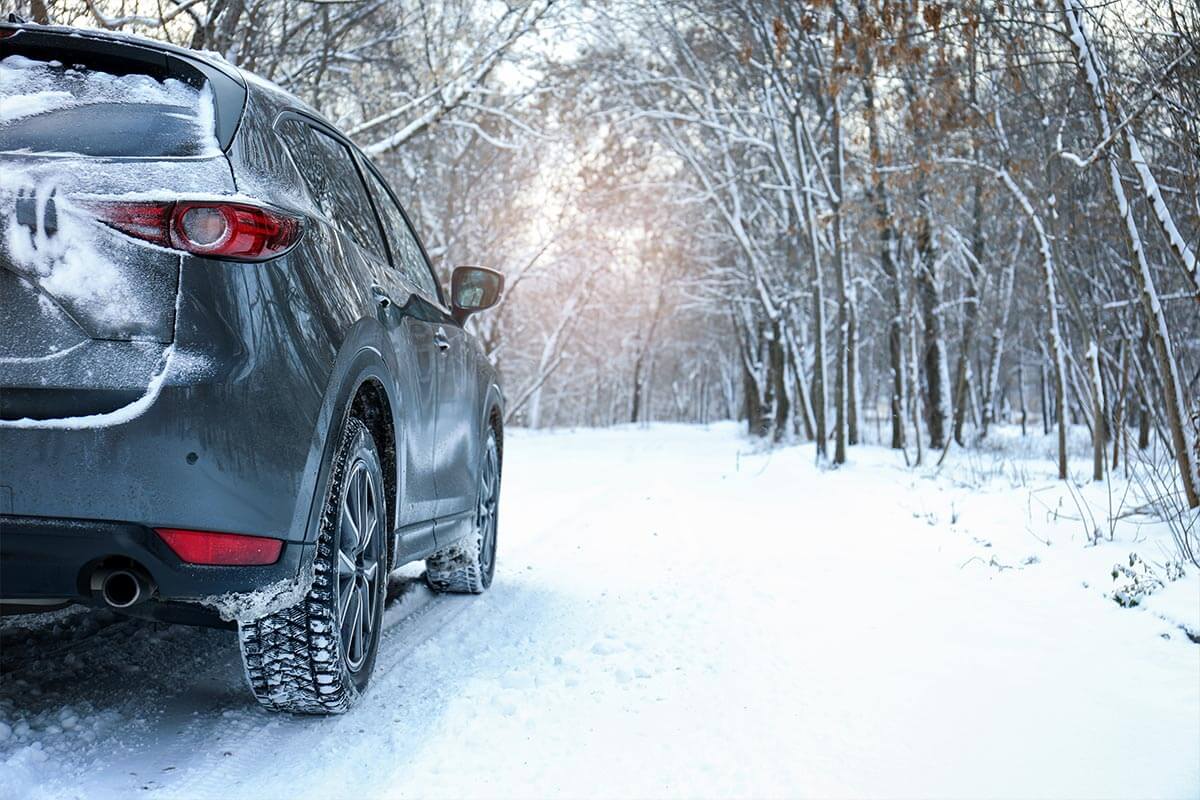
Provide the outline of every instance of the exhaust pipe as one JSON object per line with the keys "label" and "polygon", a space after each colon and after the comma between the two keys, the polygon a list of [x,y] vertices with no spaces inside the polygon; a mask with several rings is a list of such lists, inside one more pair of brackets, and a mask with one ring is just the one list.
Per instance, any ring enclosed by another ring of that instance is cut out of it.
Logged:
{"label": "exhaust pipe", "polygon": [[95,571],[90,582],[92,591],[99,594],[107,605],[116,609],[125,609],[150,599],[155,590],[154,584],[144,570],[135,566],[128,567],[102,568]]}

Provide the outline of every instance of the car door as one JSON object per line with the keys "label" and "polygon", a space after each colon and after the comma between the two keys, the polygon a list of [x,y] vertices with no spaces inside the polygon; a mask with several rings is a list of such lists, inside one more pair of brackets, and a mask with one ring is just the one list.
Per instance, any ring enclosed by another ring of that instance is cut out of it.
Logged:
{"label": "car door", "polygon": [[[397,526],[414,527],[434,519],[438,508],[433,457],[436,431],[437,352],[433,328],[414,309],[415,294],[400,269],[394,268],[380,225],[352,147],[331,130],[299,115],[287,115],[277,123],[276,129],[293,150],[293,157],[319,211],[339,229],[348,249],[354,250],[366,263],[358,282],[369,284],[359,287],[387,332],[398,362],[399,407],[398,454],[402,459]],[[420,549],[420,541],[404,542],[406,549]],[[431,526],[428,530],[429,543],[433,543]]]}
{"label": "car door", "polygon": [[439,516],[444,517],[475,509],[480,446],[478,382],[472,359],[473,344],[463,327],[448,316],[435,330],[442,350],[439,378],[437,425],[437,450],[435,454],[439,500]]}
{"label": "car door", "polygon": [[436,428],[433,458],[439,517],[453,516],[474,507],[475,467],[478,460],[478,433],[474,426],[477,388],[469,361],[470,344],[461,325],[455,321],[446,305],[426,254],[407,216],[389,188],[373,169],[368,169],[370,185],[391,243],[406,276],[417,289],[416,312],[431,327],[437,354]]}

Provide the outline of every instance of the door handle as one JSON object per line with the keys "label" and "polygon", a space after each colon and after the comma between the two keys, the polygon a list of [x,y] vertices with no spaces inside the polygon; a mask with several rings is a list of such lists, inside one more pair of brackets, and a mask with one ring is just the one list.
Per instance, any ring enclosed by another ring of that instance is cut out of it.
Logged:
{"label": "door handle", "polygon": [[391,298],[382,287],[374,283],[371,287],[371,291],[374,298],[380,307],[384,309],[389,308],[392,304]]}
{"label": "door handle", "polygon": [[439,326],[435,332],[434,341],[435,345],[442,351],[446,351],[450,347],[450,343],[444,329]]}

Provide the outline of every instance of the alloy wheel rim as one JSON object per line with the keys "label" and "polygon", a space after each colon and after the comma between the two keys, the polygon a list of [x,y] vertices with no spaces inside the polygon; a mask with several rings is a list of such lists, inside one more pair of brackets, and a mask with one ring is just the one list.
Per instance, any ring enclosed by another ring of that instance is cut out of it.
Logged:
{"label": "alloy wheel rim", "polygon": [[381,540],[378,494],[365,461],[359,459],[352,466],[340,503],[337,563],[337,608],[341,645],[349,670],[354,673],[361,669],[370,651],[379,596]]}
{"label": "alloy wheel rim", "polygon": [[487,449],[481,474],[481,481],[476,519],[476,524],[480,539],[480,564],[485,573],[490,571],[495,549],[496,515],[498,500],[498,457],[495,439],[489,437]]}

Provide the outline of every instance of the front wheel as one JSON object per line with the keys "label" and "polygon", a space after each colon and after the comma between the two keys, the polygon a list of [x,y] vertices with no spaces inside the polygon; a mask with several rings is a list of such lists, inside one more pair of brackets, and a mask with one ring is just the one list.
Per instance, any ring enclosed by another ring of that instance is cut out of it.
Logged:
{"label": "front wheel", "polygon": [[387,580],[386,555],[387,517],[382,472],[376,444],[365,424],[357,418],[348,419],[331,470],[322,513],[311,586],[304,600],[289,608],[238,626],[241,650],[250,687],[261,704],[274,710],[313,714],[344,713],[365,689],[374,665],[379,642]]}
{"label": "front wheel", "polygon": [[491,585],[495,568],[500,484],[500,457],[497,434],[493,427],[489,426],[479,477],[473,535],[429,557],[426,561],[426,580],[431,588],[439,592],[468,593],[480,594]]}

